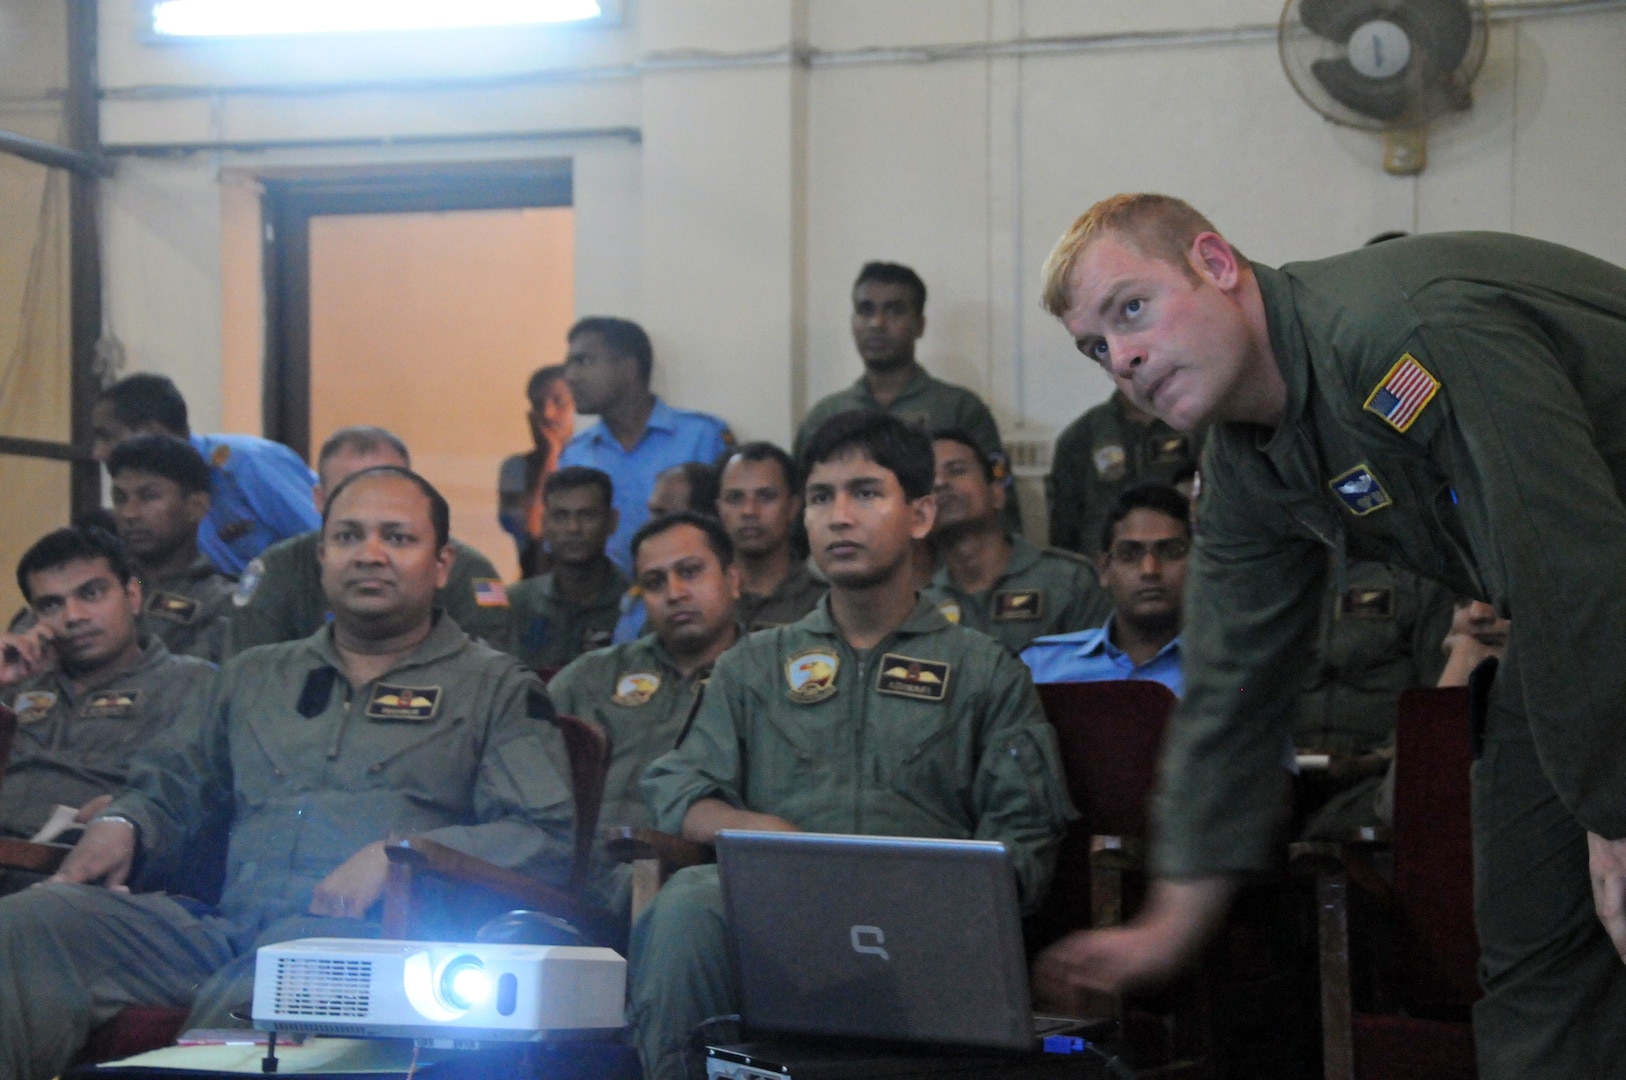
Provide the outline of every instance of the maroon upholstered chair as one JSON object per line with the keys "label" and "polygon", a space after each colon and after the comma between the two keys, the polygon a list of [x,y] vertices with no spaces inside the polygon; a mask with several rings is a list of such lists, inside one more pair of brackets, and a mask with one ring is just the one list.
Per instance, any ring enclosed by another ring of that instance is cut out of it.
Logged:
{"label": "maroon upholstered chair", "polygon": [[[1478,945],[1473,926],[1469,773],[1472,760],[1469,690],[1451,688],[1410,690],[1400,698],[1397,724],[1392,886],[1375,873],[1358,852],[1331,844],[1295,845],[1295,861],[1315,861],[1320,917],[1322,998],[1325,1074],[1328,1080],[1394,1080],[1424,1076],[1446,1080],[1471,1080],[1478,1075],[1469,1013],[1481,993],[1477,980]],[[1381,931],[1368,956],[1350,933],[1351,902],[1374,908]]]}

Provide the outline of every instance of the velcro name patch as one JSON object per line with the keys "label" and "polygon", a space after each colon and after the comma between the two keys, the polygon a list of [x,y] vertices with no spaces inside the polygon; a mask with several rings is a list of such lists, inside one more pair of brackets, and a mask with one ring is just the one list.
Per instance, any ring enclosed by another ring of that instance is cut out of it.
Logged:
{"label": "velcro name patch", "polygon": [[147,613],[165,619],[189,625],[195,622],[200,614],[202,605],[199,601],[172,592],[160,591],[152,594],[146,606]]}
{"label": "velcro name patch", "polygon": [[106,690],[94,692],[88,696],[79,714],[85,719],[126,719],[134,715],[139,705],[142,695],[140,690]]}
{"label": "velcro name patch", "polygon": [[907,657],[899,654],[888,653],[881,658],[877,678],[877,693],[939,703],[946,697],[952,667],[946,663]]}
{"label": "velcro name patch", "polygon": [[1034,589],[1028,590],[1006,590],[995,592],[992,598],[991,618],[996,621],[1028,621],[1040,619],[1043,615],[1044,601],[1042,590]]}
{"label": "velcro name patch", "polygon": [[1339,616],[1343,618],[1366,619],[1393,619],[1395,612],[1395,590],[1389,587],[1369,588],[1356,588],[1346,589],[1339,600]]}
{"label": "velcro name patch", "polygon": [[413,687],[380,683],[375,686],[364,715],[370,719],[391,722],[426,723],[436,716],[443,689],[439,687]]}

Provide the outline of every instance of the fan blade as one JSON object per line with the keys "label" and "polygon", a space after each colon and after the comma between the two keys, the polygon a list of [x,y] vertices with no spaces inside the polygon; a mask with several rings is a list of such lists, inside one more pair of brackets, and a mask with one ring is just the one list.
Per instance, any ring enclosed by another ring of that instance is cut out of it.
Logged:
{"label": "fan blade", "polygon": [[1356,112],[1376,120],[1388,122],[1398,119],[1406,113],[1409,100],[1407,85],[1404,77],[1380,80],[1368,79],[1355,70],[1348,60],[1342,59],[1320,59],[1311,64],[1312,75],[1334,99]]}
{"label": "fan blade", "polygon": [[1374,19],[1387,17],[1382,6],[1369,2],[1352,2],[1348,0],[1300,0],[1298,14],[1303,25],[1318,35],[1340,44],[1347,42],[1352,32],[1358,27]]}
{"label": "fan blade", "polygon": [[1467,0],[1411,0],[1395,11],[1396,20],[1412,34],[1414,48],[1420,50],[1435,74],[1451,74],[1462,63],[1469,49],[1473,33],[1473,12]]}

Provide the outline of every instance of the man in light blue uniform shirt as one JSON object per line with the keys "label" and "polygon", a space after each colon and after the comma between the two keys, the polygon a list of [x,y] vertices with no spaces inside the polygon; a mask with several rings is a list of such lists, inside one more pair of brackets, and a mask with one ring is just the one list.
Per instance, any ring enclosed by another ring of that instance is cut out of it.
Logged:
{"label": "man in light blue uniform shirt", "polygon": [[1129,489],[1120,496],[1107,521],[1097,562],[1101,581],[1115,606],[1103,627],[1037,638],[1020,654],[1037,683],[1146,679],[1162,683],[1178,696],[1183,692],[1179,637],[1187,555],[1192,541],[1186,499],[1172,487],[1148,484]]}
{"label": "man in light blue uniform shirt", "polygon": [[103,391],[92,411],[93,457],[105,464],[114,445],[138,434],[164,434],[190,441],[211,467],[211,510],[198,529],[198,549],[221,572],[235,577],[268,546],[280,540],[318,529],[321,521],[311,497],[317,476],[290,447],[255,436],[231,434],[197,435],[190,431],[186,402],[171,380],[158,374],[139,373],[126,377]]}
{"label": "man in light blue uniform shirt", "polygon": [[598,469],[611,476],[620,524],[608,543],[608,555],[624,571],[631,573],[630,538],[649,517],[648,506],[659,473],[686,462],[714,463],[734,440],[725,422],[709,414],[671,408],[649,390],[653,348],[644,329],[629,320],[607,317],[588,317],[580,320],[569,330],[565,377],[580,413],[598,415],[599,421],[570,440],[559,457],[560,467],[579,465]]}

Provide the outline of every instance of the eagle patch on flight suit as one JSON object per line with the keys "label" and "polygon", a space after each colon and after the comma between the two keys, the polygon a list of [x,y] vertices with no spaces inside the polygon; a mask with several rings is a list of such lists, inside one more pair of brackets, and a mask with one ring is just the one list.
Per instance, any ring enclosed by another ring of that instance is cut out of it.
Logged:
{"label": "eagle patch on flight suit", "polygon": [[139,690],[118,691],[113,689],[91,693],[80,711],[81,717],[87,719],[126,719],[134,714],[142,696]]}
{"label": "eagle patch on flight suit", "polygon": [[836,676],[839,670],[840,657],[825,647],[799,651],[787,660],[785,668],[789,700],[799,704],[810,704],[825,700],[834,695],[837,689]]}
{"label": "eagle patch on flight suit", "polygon": [[30,691],[18,695],[11,706],[20,724],[31,724],[44,720],[57,701],[57,694],[49,691]]}
{"label": "eagle patch on flight suit", "polygon": [[410,687],[380,683],[376,685],[368,703],[365,714],[368,719],[420,723],[432,720],[436,714],[442,691],[440,687]]}
{"label": "eagle patch on flight suit", "polygon": [[883,656],[878,667],[877,693],[919,700],[939,702],[945,698],[951,669],[949,664],[919,659],[888,653]]}
{"label": "eagle patch on flight suit", "polygon": [[991,619],[998,621],[1028,621],[1040,619],[1043,614],[1043,592],[1037,589],[1026,590],[1006,590],[993,593]]}
{"label": "eagle patch on flight suit", "polygon": [[195,622],[201,610],[201,602],[175,593],[161,591],[153,593],[146,606],[147,613],[183,624],[189,625]]}
{"label": "eagle patch on flight suit", "polygon": [[612,704],[624,707],[639,707],[648,703],[659,690],[662,682],[660,675],[653,672],[636,672],[621,676],[616,683],[616,688],[611,700]]}
{"label": "eagle patch on flight suit", "polygon": [[1329,487],[1355,516],[1363,516],[1392,505],[1393,501],[1368,465],[1361,464],[1343,473],[1329,481]]}
{"label": "eagle patch on flight suit", "polygon": [[1127,472],[1127,457],[1124,447],[1118,444],[1107,444],[1095,448],[1092,455],[1092,461],[1099,477],[1103,482],[1112,483],[1122,480]]}
{"label": "eagle patch on flight suit", "polygon": [[1393,618],[1395,613],[1395,590],[1389,587],[1369,588],[1353,587],[1346,590],[1339,599],[1338,616],[1342,618],[1383,620]]}
{"label": "eagle patch on flight suit", "polygon": [[954,601],[943,601],[937,605],[939,613],[949,622],[957,625],[961,623],[962,617],[962,610],[960,604]]}
{"label": "eagle patch on flight suit", "polygon": [[257,557],[249,562],[239,577],[237,585],[232,596],[232,602],[235,607],[243,607],[250,603],[257,590],[265,572],[263,560]]}

